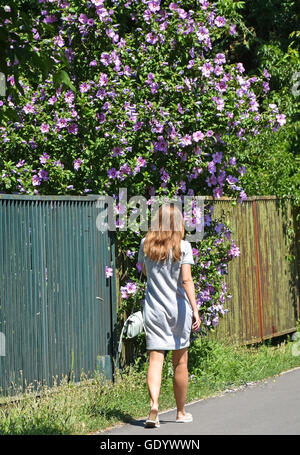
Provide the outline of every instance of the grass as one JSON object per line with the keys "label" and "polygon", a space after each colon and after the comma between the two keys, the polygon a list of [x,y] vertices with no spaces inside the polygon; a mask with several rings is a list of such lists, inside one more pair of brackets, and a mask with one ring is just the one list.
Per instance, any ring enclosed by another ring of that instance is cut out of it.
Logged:
{"label": "grass", "polygon": [[[22,396],[22,400],[11,403],[9,397],[0,397],[0,434],[88,434],[117,424],[146,416],[149,410],[149,398],[146,380],[147,362],[138,361],[123,371],[117,371],[114,385],[97,373],[93,378],[82,377],[81,382],[75,384],[64,379],[50,388],[45,386],[39,388],[39,399],[35,396],[30,385]],[[236,387],[247,382],[258,381],[275,375],[285,370],[300,366],[300,355],[296,356],[292,353],[293,342],[288,336],[275,341],[266,341],[257,345],[241,346],[205,338],[197,340],[189,351],[189,366],[190,378],[187,402],[211,396],[223,391],[227,388]],[[160,411],[175,407],[172,385],[172,373],[171,352],[168,352],[165,359],[160,398]]]}

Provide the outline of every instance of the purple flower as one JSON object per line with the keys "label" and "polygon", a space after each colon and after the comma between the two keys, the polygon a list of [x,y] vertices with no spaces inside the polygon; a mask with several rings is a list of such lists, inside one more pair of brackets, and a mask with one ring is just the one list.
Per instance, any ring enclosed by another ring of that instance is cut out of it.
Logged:
{"label": "purple flower", "polygon": [[80,169],[81,165],[83,162],[80,158],[78,158],[74,161],[73,165],[74,163],[74,169],[77,171]]}
{"label": "purple flower", "polygon": [[221,16],[217,16],[215,19],[214,23],[216,23],[214,24],[218,26],[216,27],[222,27],[226,24],[226,20],[225,18]]}
{"label": "purple flower", "polygon": [[202,73],[205,77],[209,77],[211,72],[213,71],[213,65],[211,63],[207,62],[201,67],[201,71]]}
{"label": "purple flower", "polygon": [[105,113],[101,112],[103,113],[98,114],[100,113],[96,113],[96,116],[100,124],[104,123],[106,118],[106,117]]}
{"label": "purple flower", "polygon": [[184,111],[181,106],[179,102],[177,105],[178,111],[181,115],[182,113],[183,115]]}
{"label": "purple flower", "polygon": [[197,30],[196,29],[196,34],[199,40],[199,41],[203,41],[209,38],[209,31],[206,27],[202,26]]}
{"label": "purple flower", "polygon": [[230,255],[228,256],[236,257],[240,255],[240,251],[238,247],[233,243],[235,242],[232,242],[231,247],[231,248],[228,254]]}
{"label": "purple flower", "polygon": [[170,175],[166,172],[164,168],[161,168],[160,171],[161,176],[161,180],[166,183],[170,179]]}
{"label": "purple flower", "polygon": [[114,157],[117,156],[121,156],[125,154],[121,146],[117,146],[112,149],[112,154]]}
{"label": "purple flower", "polygon": [[16,165],[17,168],[19,168],[23,166],[25,162],[25,160],[21,160],[23,161],[19,161]]}
{"label": "purple flower", "polygon": [[188,134],[187,134],[183,137],[182,138],[180,142],[180,145],[185,146],[192,144],[192,137]]}
{"label": "purple flower", "polygon": [[178,9],[178,5],[176,3],[172,2],[171,2],[169,6],[170,10],[175,11]]}
{"label": "purple flower", "polygon": [[63,39],[59,34],[58,36],[54,37],[53,41],[55,45],[56,44],[59,47],[63,47],[65,43]]}
{"label": "purple flower", "polygon": [[62,164],[60,160],[57,160],[56,162],[55,160],[53,164],[57,166],[59,166],[63,168],[64,168],[64,164]]}
{"label": "purple flower", "polygon": [[158,39],[158,37],[151,32],[146,35],[146,41],[151,44],[153,44],[157,43]]}
{"label": "purple flower", "polygon": [[128,299],[129,297],[129,292],[128,294],[126,286],[122,286],[120,287],[121,295],[122,299]]}
{"label": "purple flower", "polygon": [[233,24],[231,24],[230,27],[229,32],[231,35],[235,35],[236,33],[236,26]]}
{"label": "purple flower", "polygon": [[54,105],[57,100],[58,99],[54,96],[53,95],[50,99],[49,97],[48,104],[53,105]]}
{"label": "purple flower", "polygon": [[66,91],[65,98],[65,100],[67,104],[71,104],[74,100],[74,94],[70,89],[67,93]]}
{"label": "purple flower", "polygon": [[59,128],[63,128],[66,127],[68,122],[67,123],[67,119],[61,118],[60,118],[57,123],[57,125]]}
{"label": "purple flower", "polygon": [[138,158],[137,156],[137,162],[139,166],[144,167],[146,166],[146,161],[143,157],[139,156]]}
{"label": "purple flower", "polygon": [[39,176],[35,174],[34,176],[33,174],[32,181],[33,186],[37,186],[41,184],[41,180],[42,180]]}
{"label": "purple flower", "polygon": [[263,90],[264,92],[268,92],[270,89],[269,83],[267,82],[263,82],[262,86],[263,84]]}
{"label": "purple flower", "polygon": [[244,165],[242,165],[239,169],[238,167],[238,171],[241,175],[242,176],[246,173],[246,169]]}
{"label": "purple flower", "polygon": [[207,168],[209,172],[210,173],[212,174],[216,172],[216,167],[214,161],[210,161],[212,162],[209,162]]}
{"label": "purple flower", "polygon": [[35,111],[34,105],[33,107],[31,104],[27,103],[23,109],[23,110],[26,114],[30,113],[34,113]]}
{"label": "purple flower", "polygon": [[147,2],[147,5],[150,11],[152,12],[156,12],[160,10],[160,1],[154,0],[150,0],[152,1]]}
{"label": "purple flower", "polygon": [[222,111],[224,108],[224,100],[222,98],[214,97],[216,96],[212,97],[212,100],[216,102],[217,108],[217,110]]}
{"label": "purple flower", "polygon": [[241,202],[247,199],[247,195],[243,189],[239,194],[240,196],[239,202]]}
{"label": "purple flower", "polygon": [[186,182],[184,181],[180,181],[180,185],[179,188],[183,193],[186,192]]}
{"label": "purple flower", "polygon": [[213,197],[218,198],[222,197],[223,193],[223,191],[221,187],[217,187],[213,189]]}
{"label": "purple flower", "polygon": [[91,85],[85,82],[81,84],[80,85],[80,92],[83,93],[87,92],[90,89]]}
{"label": "purple flower", "polygon": [[104,51],[101,55],[100,61],[101,61],[103,65],[108,66],[112,61],[112,59],[109,53],[105,52]]}
{"label": "purple flower", "polygon": [[129,258],[133,258],[136,253],[135,251],[131,251],[129,248],[126,252],[126,254]]}
{"label": "purple flower", "polygon": [[83,14],[84,13],[80,14],[80,15],[78,19],[81,24],[85,25],[87,23],[88,19],[89,18],[85,15],[87,14]]}
{"label": "purple flower", "polygon": [[238,178],[235,177],[231,175],[228,175],[226,179],[226,180],[229,184],[230,185],[234,185],[237,181],[238,183]]}
{"label": "purple flower", "polygon": [[108,177],[111,178],[117,178],[119,175],[119,170],[118,172],[116,168],[112,168],[108,170]]}
{"label": "purple flower", "polygon": [[127,293],[130,294],[135,294],[137,291],[137,287],[136,283],[132,282],[128,282],[126,286]]}
{"label": "purple flower", "polygon": [[226,92],[227,88],[227,86],[224,80],[221,80],[221,81],[215,84],[216,89],[220,92]]}
{"label": "purple flower", "polygon": [[286,124],[286,115],[284,114],[277,114],[276,117],[276,119],[280,126],[284,126],[282,125]]}
{"label": "purple flower", "polygon": [[214,327],[218,325],[219,321],[219,317],[216,315],[212,320],[212,324]]}
{"label": "purple flower", "polygon": [[68,126],[67,130],[69,133],[76,134],[78,133],[78,125],[76,123],[72,123]]}
{"label": "purple flower", "polygon": [[201,131],[197,131],[193,133],[193,138],[194,142],[198,142],[203,140],[204,139],[204,135]]}
{"label": "purple flower", "polygon": [[42,133],[46,133],[49,132],[49,128],[50,128],[48,124],[44,123],[42,123],[42,126],[41,124],[40,129]]}
{"label": "purple flower", "polygon": [[110,267],[106,266],[105,269],[106,278],[112,277],[113,275],[113,269]]}
{"label": "purple flower", "polygon": [[43,22],[47,24],[49,23],[53,23],[57,21],[57,20],[56,16],[52,14],[53,15],[48,15],[44,18]]}
{"label": "purple flower", "polygon": [[48,173],[45,169],[43,169],[39,171],[38,176],[43,180],[47,181],[49,180]]}
{"label": "purple flower", "polygon": [[107,85],[108,81],[108,77],[107,74],[103,73],[100,73],[99,84],[101,87]]}
{"label": "purple flower", "polygon": [[45,151],[42,156],[39,157],[40,162],[43,164],[47,163],[46,162],[50,157]]}
{"label": "purple flower", "polygon": [[242,63],[237,63],[236,66],[237,70],[241,73],[245,72],[245,69]]}
{"label": "purple flower", "polygon": [[129,163],[124,163],[120,168],[120,172],[123,174],[127,174],[128,176],[131,172],[131,169],[129,165],[127,164]]}
{"label": "purple flower", "polygon": [[223,155],[222,152],[217,152],[212,155],[213,159],[214,162],[217,163],[221,163]]}
{"label": "purple flower", "polygon": [[226,58],[224,54],[223,53],[220,53],[216,54],[216,56],[214,60],[214,63],[219,64],[226,63]]}

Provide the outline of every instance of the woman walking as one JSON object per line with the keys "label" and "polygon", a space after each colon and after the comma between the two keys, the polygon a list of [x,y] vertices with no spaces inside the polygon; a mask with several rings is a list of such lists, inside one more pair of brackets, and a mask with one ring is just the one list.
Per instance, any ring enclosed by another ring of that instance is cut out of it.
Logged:
{"label": "woman walking", "polygon": [[188,372],[187,365],[191,331],[198,331],[201,322],[196,304],[194,283],[192,278],[191,267],[194,263],[191,244],[184,239],[184,220],[181,212],[175,204],[171,203],[161,206],[154,217],[151,228],[141,242],[139,251],[138,260],[142,265],[143,272],[147,277],[147,288],[143,313],[146,335],[146,347],[149,352],[149,362],[147,380],[151,402],[149,417],[146,422],[146,427],[159,427],[158,413],[160,388],[165,351],[172,350],[172,358],[174,373],[173,384],[177,410],[176,422],[181,423],[192,421],[192,415],[184,411],[188,385]]}

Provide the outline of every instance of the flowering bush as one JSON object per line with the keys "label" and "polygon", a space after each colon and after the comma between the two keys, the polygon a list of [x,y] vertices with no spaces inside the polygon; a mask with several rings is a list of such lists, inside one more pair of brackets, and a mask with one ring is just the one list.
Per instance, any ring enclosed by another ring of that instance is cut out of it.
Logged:
{"label": "flowering bush", "polygon": [[[19,66],[18,60],[6,60],[10,70],[7,98],[0,101],[2,124],[0,131],[2,150],[0,161],[1,191],[28,194],[111,194],[118,203],[120,185],[128,189],[128,198],[138,194],[147,197],[150,209],[153,196],[166,197],[191,195],[234,196],[241,202],[247,197],[239,179],[247,170],[236,161],[235,152],[241,142],[267,128],[276,129],[285,123],[285,115],[260,102],[267,97],[269,73],[265,71],[258,76],[248,77],[242,62],[232,63],[228,58],[229,42],[238,38],[236,24],[219,12],[219,4],[201,0],[169,2],[154,0],[93,0],[89,1],[39,0],[39,5],[27,3],[33,29],[20,26],[15,31],[40,59],[47,54],[55,64],[45,80],[34,81]],[[196,284],[198,305],[205,327],[217,326],[219,316],[225,313],[224,304],[229,297],[224,280],[228,261],[240,253],[231,237],[230,228],[220,220],[212,220],[213,205],[207,204],[205,210],[205,237],[194,248],[196,265],[193,269]],[[137,231],[117,231],[119,243],[119,259],[123,269],[121,276],[122,310],[141,287],[137,285],[135,265],[140,238]],[[0,27],[15,30],[13,15],[20,16],[15,6],[9,2],[5,10],[6,18]],[[16,69],[23,94],[16,90],[14,76]],[[121,213],[125,206],[117,203],[116,212]],[[33,44],[25,39],[30,31],[33,37]],[[111,276],[111,271],[106,268],[106,276]]]}

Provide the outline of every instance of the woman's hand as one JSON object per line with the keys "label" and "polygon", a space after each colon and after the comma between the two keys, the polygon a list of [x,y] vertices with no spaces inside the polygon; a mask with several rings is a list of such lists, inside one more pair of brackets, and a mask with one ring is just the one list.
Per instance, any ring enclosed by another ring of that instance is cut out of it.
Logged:
{"label": "woman's hand", "polygon": [[201,322],[201,320],[199,314],[198,309],[194,311],[193,312],[193,316],[192,331],[196,331],[200,328]]}

